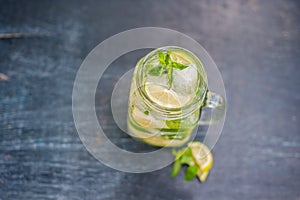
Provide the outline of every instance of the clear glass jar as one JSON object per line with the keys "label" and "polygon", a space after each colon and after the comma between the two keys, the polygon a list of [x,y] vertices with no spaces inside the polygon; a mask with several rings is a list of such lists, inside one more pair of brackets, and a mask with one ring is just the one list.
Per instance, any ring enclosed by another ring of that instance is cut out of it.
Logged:
{"label": "clear glass jar", "polygon": [[131,135],[151,145],[158,146],[181,146],[189,140],[190,136],[194,129],[198,124],[201,113],[201,108],[206,106],[212,108],[224,109],[225,104],[222,97],[207,90],[207,79],[206,72],[200,60],[194,54],[187,50],[179,47],[167,46],[152,51],[138,61],[133,75],[130,92],[127,124],[128,130]]}

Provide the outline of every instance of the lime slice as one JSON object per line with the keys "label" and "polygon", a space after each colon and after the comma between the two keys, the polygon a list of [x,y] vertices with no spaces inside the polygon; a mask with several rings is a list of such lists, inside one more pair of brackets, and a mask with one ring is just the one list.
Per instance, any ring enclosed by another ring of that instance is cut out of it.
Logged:
{"label": "lime slice", "polygon": [[181,96],[179,96],[173,91],[163,87],[159,85],[146,84],[145,89],[147,94],[151,100],[155,102],[161,106],[169,108],[177,108],[181,107],[186,104],[189,99]]}
{"label": "lime slice", "polygon": [[175,62],[179,63],[183,65],[188,65],[192,63],[187,59],[187,56],[183,53],[175,52],[171,52],[170,57],[173,62]]}
{"label": "lime slice", "polygon": [[198,170],[197,175],[200,181],[203,182],[205,181],[209,173],[209,171],[203,172],[200,171],[202,170]]}
{"label": "lime slice", "polygon": [[209,173],[209,172],[213,165],[213,156],[211,152],[208,147],[200,142],[190,142],[188,145],[188,147],[190,147],[192,154],[193,157],[195,162],[199,167],[198,172],[197,170],[197,175],[200,181],[203,182],[205,181]]}
{"label": "lime slice", "polygon": [[138,109],[134,107],[132,111],[132,116],[135,122],[141,126],[146,127],[146,128],[150,126],[151,124],[151,119],[146,115]]}
{"label": "lime slice", "polygon": [[160,120],[155,119],[151,114],[150,115],[148,110],[148,114],[145,110],[145,112],[143,112],[136,107],[134,107],[132,111],[132,117],[133,119],[136,123],[144,128],[154,129],[155,128],[160,128],[164,127],[164,122]]}
{"label": "lime slice", "polygon": [[190,147],[192,152],[193,157],[196,163],[200,168],[201,172],[205,172],[209,171],[212,167],[213,163],[213,156],[211,152],[208,147],[200,142],[192,142],[188,144],[188,147]]}

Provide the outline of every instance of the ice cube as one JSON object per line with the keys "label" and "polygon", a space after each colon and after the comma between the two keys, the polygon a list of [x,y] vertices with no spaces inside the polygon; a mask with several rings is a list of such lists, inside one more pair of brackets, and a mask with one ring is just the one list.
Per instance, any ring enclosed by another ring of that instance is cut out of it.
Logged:
{"label": "ice cube", "polygon": [[175,92],[180,94],[183,95],[194,95],[195,92],[197,87],[199,87],[199,83],[198,72],[195,66],[191,65],[190,66],[182,70],[176,69],[173,70],[173,75],[174,79],[172,88]]}

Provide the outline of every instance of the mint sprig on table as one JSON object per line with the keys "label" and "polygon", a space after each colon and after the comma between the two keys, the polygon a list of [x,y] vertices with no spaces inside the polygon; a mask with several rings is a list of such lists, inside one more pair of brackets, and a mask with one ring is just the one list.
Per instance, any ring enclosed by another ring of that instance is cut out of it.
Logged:
{"label": "mint sprig on table", "polygon": [[168,82],[169,88],[167,89],[170,89],[172,85],[174,79],[173,74],[173,68],[175,68],[181,70],[185,69],[186,68],[190,66],[180,64],[180,63],[172,61],[170,57],[171,52],[167,52],[165,55],[163,52],[159,51],[157,52],[160,65],[157,66],[151,69],[148,73],[149,74],[153,76],[160,76],[163,74],[168,74]]}
{"label": "mint sprig on table", "polygon": [[172,171],[171,176],[173,177],[177,176],[181,169],[181,166],[184,165],[188,165],[187,170],[186,168],[184,180],[187,181],[189,181],[196,177],[199,167],[195,164],[191,150],[191,148],[187,147],[188,148],[181,149],[177,151],[173,150],[172,153],[174,154],[175,158],[175,162],[174,162]]}
{"label": "mint sprig on table", "polygon": [[173,177],[177,175],[178,174],[180,170],[182,165],[187,165],[188,167],[186,168],[184,181],[188,181],[191,180],[197,176],[200,182],[204,182],[206,179],[213,165],[213,156],[209,148],[204,144],[200,142],[196,141],[192,141],[187,144],[187,147],[180,149],[177,151],[173,150],[172,154],[173,153],[175,157],[175,160],[171,176]]}

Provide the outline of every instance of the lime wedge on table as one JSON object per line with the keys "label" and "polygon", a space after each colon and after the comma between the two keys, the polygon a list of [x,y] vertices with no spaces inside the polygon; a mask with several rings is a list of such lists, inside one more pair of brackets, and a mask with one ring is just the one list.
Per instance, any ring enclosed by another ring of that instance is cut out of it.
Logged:
{"label": "lime wedge on table", "polygon": [[191,148],[192,155],[196,164],[199,166],[199,171],[198,169],[197,175],[201,182],[204,182],[207,177],[208,174],[213,165],[213,156],[211,152],[208,147],[200,142],[190,142],[188,145],[189,148]]}

